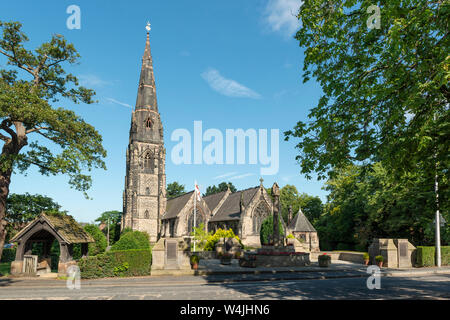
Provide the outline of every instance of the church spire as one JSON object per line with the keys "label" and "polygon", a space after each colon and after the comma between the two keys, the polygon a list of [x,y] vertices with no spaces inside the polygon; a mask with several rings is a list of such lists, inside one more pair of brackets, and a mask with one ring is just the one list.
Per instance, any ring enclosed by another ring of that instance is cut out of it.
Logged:
{"label": "church spire", "polygon": [[150,46],[150,42],[149,31],[151,30],[149,21],[146,26],[147,34],[146,44],[142,60],[142,64],[139,83],[138,93],[137,97],[135,110],[152,110],[158,112],[157,99],[156,100],[155,80],[153,70],[153,65]]}

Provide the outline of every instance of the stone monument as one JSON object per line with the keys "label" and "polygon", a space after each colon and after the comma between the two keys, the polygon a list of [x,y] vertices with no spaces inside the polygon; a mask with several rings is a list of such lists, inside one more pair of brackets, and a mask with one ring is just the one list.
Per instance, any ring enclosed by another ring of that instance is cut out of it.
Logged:
{"label": "stone monument", "polygon": [[369,247],[368,251],[370,258],[370,263],[376,264],[375,259],[376,256],[379,255],[383,256],[384,260],[383,265],[390,268],[411,268],[413,265],[413,253],[416,248],[406,239],[381,239],[375,238]]}
{"label": "stone monument", "polygon": [[177,271],[191,271],[190,258],[190,238],[160,238],[152,250],[152,262],[151,273],[152,275],[163,274],[170,274],[167,270]]}

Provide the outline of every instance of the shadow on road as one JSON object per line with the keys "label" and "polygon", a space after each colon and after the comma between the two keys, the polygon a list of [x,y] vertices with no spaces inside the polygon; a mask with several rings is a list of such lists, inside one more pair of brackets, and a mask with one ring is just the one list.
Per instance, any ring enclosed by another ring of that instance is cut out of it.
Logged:
{"label": "shadow on road", "polygon": [[386,299],[450,299],[450,275],[439,275],[439,280],[434,277],[400,278],[401,277],[381,277],[381,288],[370,290],[367,286],[367,277],[353,278],[302,280],[298,281],[290,280],[285,280],[278,282],[251,282],[246,281],[230,283],[218,283],[216,277],[212,276],[204,276],[205,279],[212,284],[228,289],[236,291],[242,294],[247,295],[253,299],[314,299],[337,300],[342,299],[363,300]]}

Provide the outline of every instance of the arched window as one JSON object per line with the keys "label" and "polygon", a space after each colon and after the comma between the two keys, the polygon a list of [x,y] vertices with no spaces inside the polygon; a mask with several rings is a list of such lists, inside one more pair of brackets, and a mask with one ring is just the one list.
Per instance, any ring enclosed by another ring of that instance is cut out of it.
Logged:
{"label": "arched window", "polygon": [[150,195],[150,188],[148,187],[146,187],[146,195]]}
{"label": "arched window", "polygon": [[269,214],[269,209],[265,203],[261,201],[258,205],[253,211],[253,232],[254,234],[258,234],[260,233],[260,229],[263,221]]}
{"label": "arched window", "polygon": [[[194,219],[194,211],[192,207],[190,215],[188,219],[188,231],[189,235],[192,231],[193,233]],[[199,227],[200,224],[204,222],[203,214],[199,208],[196,208],[196,227]]]}
{"label": "arched window", "polygon": [[145,123],[145,125],[147,129],[151,129],[152,125],[152,122],[150,117],[148,118],[147,119]]}
{"label": "arched window", "polygon": [[144,214],[144,218],[147,219],[149,219],[149,213],[147,209]]}
{"label": "arched window", "polygon": [[150,152],[147,152],[145,156],[144,157],[144,169],[153,171],[154,161],[154,160]]}

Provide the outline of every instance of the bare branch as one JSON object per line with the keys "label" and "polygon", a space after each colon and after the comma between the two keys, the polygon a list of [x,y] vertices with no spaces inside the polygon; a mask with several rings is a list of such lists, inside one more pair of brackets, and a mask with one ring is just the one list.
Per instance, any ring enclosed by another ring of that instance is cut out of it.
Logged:
{"label": "bare branch", "polygon": [[49,127],[37,127],[39,128],[35,128],[27,130],[26,133],[27,134],[41,130],[47,130],[51,128]]}

